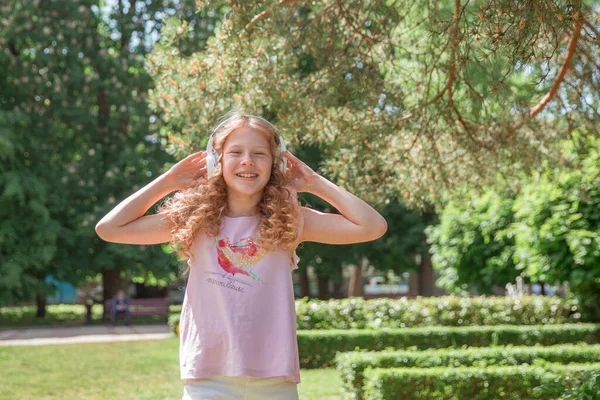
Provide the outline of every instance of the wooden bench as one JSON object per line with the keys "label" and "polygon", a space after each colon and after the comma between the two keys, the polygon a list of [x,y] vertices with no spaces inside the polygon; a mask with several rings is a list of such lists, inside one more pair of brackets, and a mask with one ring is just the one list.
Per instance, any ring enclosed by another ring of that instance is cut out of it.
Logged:
{"label": "wooden bench", "polygon": [[[138,316],[161,316],[168,317],[169,309],[169,300],[166,298],[129,299],[129,308],[131,318]],[[103,319],[110,319],[110,313],[112,305],[112,298],[104,301],[104,312]],[[125,315],[122,313],[117,313],[117,318],[121,315]]]}

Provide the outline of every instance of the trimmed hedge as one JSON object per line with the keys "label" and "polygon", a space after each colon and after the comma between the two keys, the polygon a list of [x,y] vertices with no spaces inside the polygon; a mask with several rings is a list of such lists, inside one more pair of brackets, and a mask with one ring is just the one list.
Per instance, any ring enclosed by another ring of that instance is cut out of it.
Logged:
{"label": "trimmed hedge", "polygon": [[[391,299],[386,298],[367,300],[360,298],[352,298],[324,301],[305,298],[295,302],[298,330],[322,329],[369,329],[444,326],[530,325],[586,322],[586,318],[581,315],[578,300],[568,300],[558,297],[536,296],[524,296],[516,298],[496,297],[477,297],[471,298],[452,296]],[[179,311],[170,324],[174,329],[179,320]]]}
{"label": "trimmed hedge", "polygon": [[350,399],[362,399],[362,389],[364,377],[364,371],[369,368],[401,368],[415,367],[419,368],[473,366],[481,367],[531,364],[541,359],[546,361],[565,364],[570,363],[600,363],[600,345],[581,345],[565,344],[567,345],[545,346],[494,347],[459,349],[443,349],[428,351],[347,352],[338,354],[336,358],[337,369],[341,372],[342,386]]}
{"label": "trimmed hedge", "polygon": [[296,301],[297,328],[302,330],[317,329],[366,329],[419,327],[426,326],[527,325],[573,323],[585,321],[580,312],[578,300],[568,300],[558,297],[536,296],[531,295],[514,298],[495,296],[487,297],[483,296],[470,298],[451,296],[390,299],[385,298],[368,300],[361,298],[351,298],[325,301],[304,299]]}
{"label": "trimmed hedge", "polygon": [[548,384],[562,377],[580,378],[587,371],[600,371],[600,363],[562,365],[546,363],[539,363],[535,366],[475,367],[439,367],[418,369],[414,368],[370,369],[365,372],[365,378],[364,399],[369,400],[453,400],[457,399],[482,400],[491,400],[556,399],[556,395],[539,393],[534,388],[543,384]]}
{"label": "trimmed hedge", "polygon": [[582,342],[592,344],[600,343],[600,324],[565,324],[559,325],[519,326],[504,325],[480,327],[438,327],[372,330],[343,330],[297,331],[300,359],[300,363],[303,368],[318,368],[334,366],[335,357],[337,352],[345,352],[363,349],[374,351],[379,351],[391,348],[402,349],[413,347],[420,349],[459,347],[482,347],[504,345],[550,345]]}

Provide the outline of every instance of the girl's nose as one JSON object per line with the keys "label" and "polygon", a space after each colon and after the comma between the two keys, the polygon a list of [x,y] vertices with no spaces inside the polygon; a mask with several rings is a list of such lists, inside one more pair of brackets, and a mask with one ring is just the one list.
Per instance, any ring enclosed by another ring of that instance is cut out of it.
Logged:
{"label": "girl's nose", "polygon": [[247,154],[243,156],[241,162],[244,165],[249,165],[247,164],[254,165],[254,161],[251,155],[249,154]]}

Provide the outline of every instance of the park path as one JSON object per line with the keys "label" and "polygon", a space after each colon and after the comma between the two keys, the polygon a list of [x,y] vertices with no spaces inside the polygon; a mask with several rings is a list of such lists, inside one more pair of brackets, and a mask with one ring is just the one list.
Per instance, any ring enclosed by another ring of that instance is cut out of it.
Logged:
{"label": "park path", "polygon": [[52,345],[61,344],[103,342],[164,339],[173,336],[172,330],[167,324],[161,325],[114,326],[108,325],[64,327],[35,327],[23,329],[4,329],[0,330],[0,346]]}

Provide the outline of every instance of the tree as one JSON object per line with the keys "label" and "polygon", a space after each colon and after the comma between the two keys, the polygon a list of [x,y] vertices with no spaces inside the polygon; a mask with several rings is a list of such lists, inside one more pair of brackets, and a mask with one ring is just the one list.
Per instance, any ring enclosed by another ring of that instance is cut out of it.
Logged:
{"label": "tree", "polygon": [[579,298],[583,309],[593,320],[600,321],[600,231],[600,174],[598,168],[600,157],[600,139],[584,139],[575,131],[573,141],[565,143],[562,154],[564,165],[579,165],[576,169],[546,165],[547,173],[537,174],[522,190],[515,202],[514,211],[517,222],[510,230],[515,239],[515,254],[514,258],[517,270],[522,270],[522,274],[536,281],[549,282],[568,282],[572,292]]}
{"label": "tree", "polygon": [[313,3],[292,0],[257,2],[214,0],[198,2],[201,10],[226,10],[226,16],[205,50],[190,55],[180,52],[176,39],[187,35],[187,22],[173,21],[165,27],[165,39],[149,58],[148,67],[157,84],[152,104],[169,116],[172,138],[181,153],[201,146],[217,116],[237,105],[256,113],[277,116],[273,119],[291,144],[319,144],[328,149],[322,172],[361,197],[380,203],[386,198],[399,197],[414,205],[440,204],[451,198],[462,198],[474,187],[481,188],[500,177],[506,187],[513,187],[520,171],[529,171],[544,158],[558,159],[555,143],[570,133],[573,126],[585,127],[590,134],[598,134],[594,121],[598,99],[598,11],[587,3],[517,2],[497,0],[482,2],[448,1],[411,1],[329,0]]}
{"label": "tree", "polygon": [[0,266],[2,274],[0,302],[38,298],[38,315],[43,317],[45,296],[50,289],[43,278],[50,273],[57,278],[76,284],[88,277],[101,273],[104,278],[105,298],[115,293],[123,276],[151,282],[171,280],[178,271],[174,259],[158,247],[116,245],[101,241],[94,232],[95,223],[122,199],[158,174],[174,158],[165,152],[152,121],[160,117],[151,113],[146,102],[152,83],[143,67],[145,55],[158,37],[164,15],[178,15],[189,19],[191,37],[181,45],[191,53],[201,48],[212,31],[207,25],[215,18],[195,19],[192,1],[116,2],[111,4],[89,1],[85,3],[29,0],[3,2],[0,8],[0,58],[0,117],[4,123],[0,131],[0,152],[2,163],[0,178],[0,202],[3,206],[2,243]]}
{"label": "tree", "polygon": [[561,146],[562,161],[560,165],[545,163],[543,172],[531,177],[522,177],[521,188],[516,193],[503,193],[489,189],[482,198],[475,198],[468,205],[450,204],[441,214],[440,225],[428,230],[434,266],[440,270],[443,278],[439,282],[450,290],[477,290],[488,293],[493,285],[502,286],[520,276],[531,282],[568,282],[572,291],[579,299],[583,308],[592,319],[599,320],[600,271],[597,267],[600,260],[600,179],[597,162],[600,158],[600,140],[586,137],[574,131],[572,140],[563,142]]}
{"label": "tree", "polygon": [[515,242],[509,230],[514,221],[513,211],[514,197],[509,193],[501,193],[491,190],[478,197],[475,193],[470,202],[451,202],[444,209],[440,216],[440,225],[431,225],[426,231],[431,248],[433,266],[441,273],[437,284],[452,292],[475,291],[482,294],[492,294],[494,287],[502,287],[509,282],[513,282],[520,273],[513,260]]}
{"label": "tree", "polygon": [[[18,1],[0,6],[0,14],[6,23],[2,25],[0,61],[1,85],[0,102],[4,124],[1,133],[2,141],[1,200],[3,206],[3,238],[1,266],[2,270],[2,302],[11,302],[35,298],[38,305],[38,316],[43,316],[45,311],[45,298],[51,288],[43,280],[48,273],[58,277],[74,274],[69,265],[62,266],[57,263],[61,240],[69,239],[68,233],[56,216],[56,212],[63,208],[67,193],[62,184],[63,168],[79,145],[75,135],[77,124],[66,126],[65,120],[74,108],[73,85],[61,85],[64,70],[69,69],[73,72],[72,78],[78,85],[81,78],[81,63],[76,53],[54,52],[58,43],[48,36],[60,23],[52,17],[60,16],[70,26],[74,20],[73,8],[63,9],[62,14],[51,5],[41,6],[38,14]],[[78,25],[56,37],[68,44],[77,36],[86,32],[86,25]],[[48,143],[48,134],[53,132],[56,142]],[[57,118],[61,113],[65,119]],[[58,151],[59,143],[63,147]],[[56,107],[55,102],[63,107]]]}

